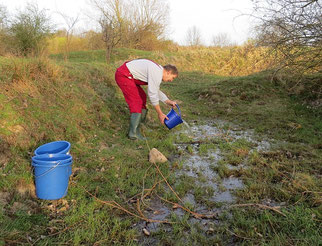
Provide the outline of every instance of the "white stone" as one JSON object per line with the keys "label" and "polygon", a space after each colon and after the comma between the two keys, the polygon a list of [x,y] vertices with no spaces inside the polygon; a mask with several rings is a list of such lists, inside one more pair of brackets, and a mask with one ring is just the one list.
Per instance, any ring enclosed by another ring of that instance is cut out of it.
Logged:
{"label": "white stone", "polygon": [[151,149],[151,150],[149,154],[149,162],[152,163],[163,163],[168,161],[166,157],[159,151],[155,148]]}

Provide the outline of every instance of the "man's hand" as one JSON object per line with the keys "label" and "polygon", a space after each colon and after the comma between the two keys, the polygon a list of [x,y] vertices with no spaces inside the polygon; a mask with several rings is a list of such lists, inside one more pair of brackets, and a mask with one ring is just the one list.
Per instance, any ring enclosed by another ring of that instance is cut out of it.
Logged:
{"label": "man's hand", "polygon": [[166,99],[165,103],[173,107],[174,108],[176,108],[176,104],[177,104],[175,101],[167,100]]}
{"label": "man's hand", "polygon": [[169,120],[169,119],[165,114],[161,113],[159,114],[158,115],[159,121],[162,123],[160,124],[164,124],[164,121],[165,119]]}
{"label": "man's hand", "polygon": [[159,105],[155,105],[155,109],[158,114],[159,122],[160,120],[161,124],[164,124],[164,120],[169,118],[162,112],[162,111]]}

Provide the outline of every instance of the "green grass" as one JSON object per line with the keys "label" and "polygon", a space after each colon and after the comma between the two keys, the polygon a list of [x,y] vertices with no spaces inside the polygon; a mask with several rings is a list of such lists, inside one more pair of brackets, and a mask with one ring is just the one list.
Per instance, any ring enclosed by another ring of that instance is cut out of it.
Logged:
{"label": "green grass", "polygon": [[235,241],[246,245],[254,244],[275,245],[318,245],[321,237],[320,233],[317,229],[319,224],[318,220],[314,219],[315,211],[309,208],[300,205],[296,205],[287,210],[281,210],[286,214],[285,218],[268,211],[261,211],[250,209],[236,209],[234,212],[234,220],[229,228],[234,233],[240,237]]}
{"label": "green grass", "polygon": [[[62,56],[56,55],[50,60],[0,58],[1,85],[7,89],[0,92],[0,176],[0,245],[17,244],[29,244],[50,245],[58,244],[85,245],[139,245],[144,235],[133,225],[140,221],[136,218],[96,201],[83,188],[105,201],[116,201],[130,211],[136,211],[136,205],[127,201],[162,179],[148,161],[149,150],[146,143],[129,141],[126,136],[128,125],[128,109],[121,93],[114,83],[114,72],[117,64],[131,57],[147,57],[159,59],[156,53],[118,48],[113,55],[113,64],[105,65],[104,51],[77,52],[71,53],[69,62],[65,63]],[[242,178],[245,188],[237,192],[239,202],[260,204],[268,200],[282,207],[285,217],[271,210],[265,210],[253,207],[225,207],[217,221],[207,220],[208,224],[214,223],[211,231],[205,232],[198,223],[192,224],[187,213],[182,217],[172,214],[171,219],[175,224],[161,226],[159,231],[152,233],[152,237],[161,245],[227,245],[231,244],[252,245],[317,245],[321,240],[319,224],[321,220],[320,178],[322,158],[321,153],[321,137],[322,130],[320,109],[308,108],[303,100],[309,98],[303,93],[289,95],[282,85],[270,81],[266,73],[256,74],[246,77],[222,77],[196,72],[180,72],[179,78],[172,83],[166,83],[161,87],[171,99],[179,100],[184,120],[198,124],[210,120],[224,120],[228,123],[222,129],[229,130],[231,122],[246,130],[254,129],[258,138],[278,143],[268,151],[249,151],[254,145],[244,139],[233,142],[222,139],[206,140],[200,146],[198,154],[206,156],[208,152],[219,149],[223,154],[222,159],[212,169],[218,173],[220,178],[226,178],[232,175]],[[65,199],[68,205],[58,202],[56,210],[52,211],[52,202],[39,200],[30,195],[31,191],[21,189],[33,183],[30,160],[35,148],[44,143],[62,139],[70,141],[72,145],[71,153],[74,159],[73,169],[77,170],[70,181],[68,194]],[[148,123],[144,129],[150,148],[155,147],[168,157],[194,153],[191,146],[179,153],[173,142],[190,142],[185,134],[175,135],[182,125],[171,131],[159,125],[154,109],[149,105]],[[208,207],[222,207],[207,200],[215,192],[212,187],[204,189],[194,181],[205,182],[205,177],[201,176],[196,180],[188,176],[174,177],[175,170],[182,168],[182,162],[177,160],[160,165],[161,170],[181,198],[191,192]],[[154,190],[164,198],[174,202],[179,201],[166,186],[160,185]],[[227,164],[236,166],[245,165],[245,169],[229,169]],[[162,109],[166,112],[170,109],[161,104]],[[148,209],[149,200],[141,209]]]}
{"label": "green grass", "polygon": [[[254,129],[261,139],[279,143],[268,153],[246,151],[253,145],[245,141],[229,142],[223,140],[216,145],[224,153],[223,158],[213,169],[223,178],[233,175],[242,178],[247,187],[237,193],[243,203],[260,203],[264,200],[269,199],[278,203],[284,203],[289,212],[285,219],[269,211],[264,212],[265,216],[258,217],[258,213],[252,209],[233,209],[231,219],[227,224],[227,230],[223,233],[229,238],[234,237],[237,242],[247,245],[252,244],[277,245],[301,245],[316,244],[321,238],[317,224],[321,217],[321,207],[320,192],[321,188],[320,177],[322,159],[320,142],[322,137],[321,116],[321,108],[312,109],[302,100],[303,96],[289,95],[282,85],[272,83],[267,79],[265,73],[239,78],[221,78],[200,73],[182,73],[175,84],[166,86],[171,96],[182,101],[181,107],[187,121],[196,120],[201,122],[204,118],[226,120],[247,129]],[[238,165],[246,162],[247,168],[241,171],[229,169],[225,164]],[[295,219],[304,211],[311,211],[316,220],[312,219],[308,216],[300,220]],[[240,220],[245,222],[245,228],[239,224],[230,228],[233,223]],[[295,231],[299,234],[304,233],[303,238],[299,238]],[[206,152],[206,146],[201,146],[202,152]],[[259,225],[251,227],[254,220]],[[268,221],[267,216],[273,217]]]}
{"label": "green grass", "polygon": [[[88,51],[82,51],[70,52],[68,57],[68,61],[70,62],[89,63],[105,63],[106,61],[105,50],[92,50]],[[119,48],[120,49],[115,49],[112,53],[111,59],[110,61],[111,63],[118,62],[123,62],[129,59],[138,58],[148,58],[152,59],[155,56],[153,52],[133,49]],[[62,54],[55,54],[50,56],[52,57],[51,58],[56,60],[59,61],[63,61],[64,59],[64,55]]]}

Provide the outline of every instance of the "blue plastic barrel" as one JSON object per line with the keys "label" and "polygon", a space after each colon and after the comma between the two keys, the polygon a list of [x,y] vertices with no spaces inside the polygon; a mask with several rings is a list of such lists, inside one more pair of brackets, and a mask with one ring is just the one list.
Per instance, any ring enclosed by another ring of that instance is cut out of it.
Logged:
{"label": "blue plastic barrel", "polygon": [[183,123],[183,122],[181,118],[181,112],[179,107],[176,103],[176,107],[178,108],[179,114],[179,116],[173,108],[171,110],[167,115],[167,116],[169,119],[170,120],[165,119],[164,121],[165,125],[169,128],[167,129],[171,129],[179,124]]}
{"label": "blue plastic barrel", "polygon": [[38,198],[48,200],[55,200],[60,199],[66,195],[68,190],[68,185],[70,173],[72,162],[71,156],[65,154],[60,154],[58,155],[41,155],[33,157],[32,165],[34,168],[35,181],[36,189],[36,194]]}
{"label": "blue plastic barrel", "polygon": [[71,145],[69,142],[65,141],[55,141],[53,142],[47,143],[38,147],[34,152],[35,155],[50,154],[69,154],[69,152]]}

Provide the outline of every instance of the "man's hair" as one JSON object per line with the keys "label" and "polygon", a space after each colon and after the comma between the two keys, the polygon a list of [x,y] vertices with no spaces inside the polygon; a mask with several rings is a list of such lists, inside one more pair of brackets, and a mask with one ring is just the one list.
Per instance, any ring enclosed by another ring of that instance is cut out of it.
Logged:
{"label": "man's hair", "polygon": [[178,75],[178,71],[176,67],[176,66],[168,64],[162,67],[167,71],[169,71],[174,75]]}

